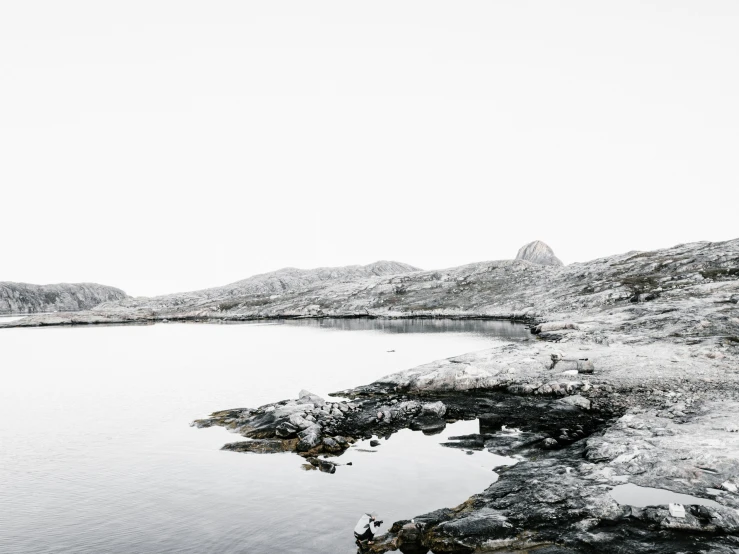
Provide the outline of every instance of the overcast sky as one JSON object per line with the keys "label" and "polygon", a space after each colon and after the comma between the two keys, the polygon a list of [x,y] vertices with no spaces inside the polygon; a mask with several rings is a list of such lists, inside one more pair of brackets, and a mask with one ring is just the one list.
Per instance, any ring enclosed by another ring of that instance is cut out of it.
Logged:
{"label": "overcast sky", "polygon": [[521,245],[537,238],[549,243],[565,263],[701,240],[725,240],[739,237],[739,1],[540,1],[206,2],[202,1],[46,2],[0,0],[0,279],[38,283],[92,281],[118,286],[133,295],[147,295],[215,286],[286,266],[309,267],[368,263],[390,258],[430,269],[514,256]]}

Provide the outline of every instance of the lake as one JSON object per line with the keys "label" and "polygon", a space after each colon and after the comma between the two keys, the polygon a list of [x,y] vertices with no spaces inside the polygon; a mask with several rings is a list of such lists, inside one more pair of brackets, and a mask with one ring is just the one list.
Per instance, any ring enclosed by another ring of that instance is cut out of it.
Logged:
{"label": "lake", "polygon": [[503,340],[525,340],[529,332],[521,325],[495,321],[380,320],[311,320],[278,323],[226,325],[174,324],[0,330],[0,419],[0,553],[354,553],[352,530],[362,512],[375,510],[387,523],[462,502],[497,479],[493,469],[506,460],[484,451],[470,455],[438,445],[450,435],[478,432],[476,421],[457,422],[435,437],[403,430],[367,453],[352,449],[337,462],[353,462],[332,475],[302,469],[303,459],[294,454],[257,455],[220,451],[221,445],[241,438],[221,428],[198,429],[189,427],[191,421],[225,408],[252,407],[296,396],[303,387],[319,395],[374,381],[383,375],[442,358],[493,346]]}

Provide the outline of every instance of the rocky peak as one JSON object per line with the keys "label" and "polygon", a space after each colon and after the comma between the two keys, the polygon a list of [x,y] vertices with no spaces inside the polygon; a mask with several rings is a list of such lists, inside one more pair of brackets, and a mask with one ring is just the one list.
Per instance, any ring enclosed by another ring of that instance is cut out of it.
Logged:
{"label": "rocky peak", "polygon": [[542,265],[555,266],[564,266],[563,262],[556,257],[552,249],[544,242],[537,240],[524,245],[519,251],[516,256],[516,260],[525,260]]}

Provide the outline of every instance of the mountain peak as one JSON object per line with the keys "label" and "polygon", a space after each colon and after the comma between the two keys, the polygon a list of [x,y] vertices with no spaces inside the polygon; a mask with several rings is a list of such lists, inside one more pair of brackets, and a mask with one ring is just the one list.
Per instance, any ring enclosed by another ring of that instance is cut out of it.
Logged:
{"label": "mountain peak", "polygon": [[555,266],[559,267],[564,265],[563,262],[556,257],[552,249],[546,243],[536,240],[521,247],[516,256],[516,260],[525,260],[542,265]]}

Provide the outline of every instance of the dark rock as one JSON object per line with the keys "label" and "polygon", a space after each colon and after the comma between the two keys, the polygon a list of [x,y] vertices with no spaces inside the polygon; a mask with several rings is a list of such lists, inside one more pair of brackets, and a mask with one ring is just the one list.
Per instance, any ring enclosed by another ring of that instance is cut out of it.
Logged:
{"label": "dark rock", "polygon": [[227,450],[237,452],[268,453],[273,453],[293,451],[296,445],[297,440],[291,440],[261,439],[259,440],[243,441],[227,444],[222,447],[222,450]]}
{"label": "dark rock", "polygon": [[344,451],[344,447],[337,443],[337,441],[331,438],[323,438],[323,450],[333,453]]}
{"label": "dark rock", "polygon": [[319,425],[314,425],[300,432],[299,436],[299,440],[296,446],[297,452],[307,452],[318,446],[321,442],[321,429]]}

